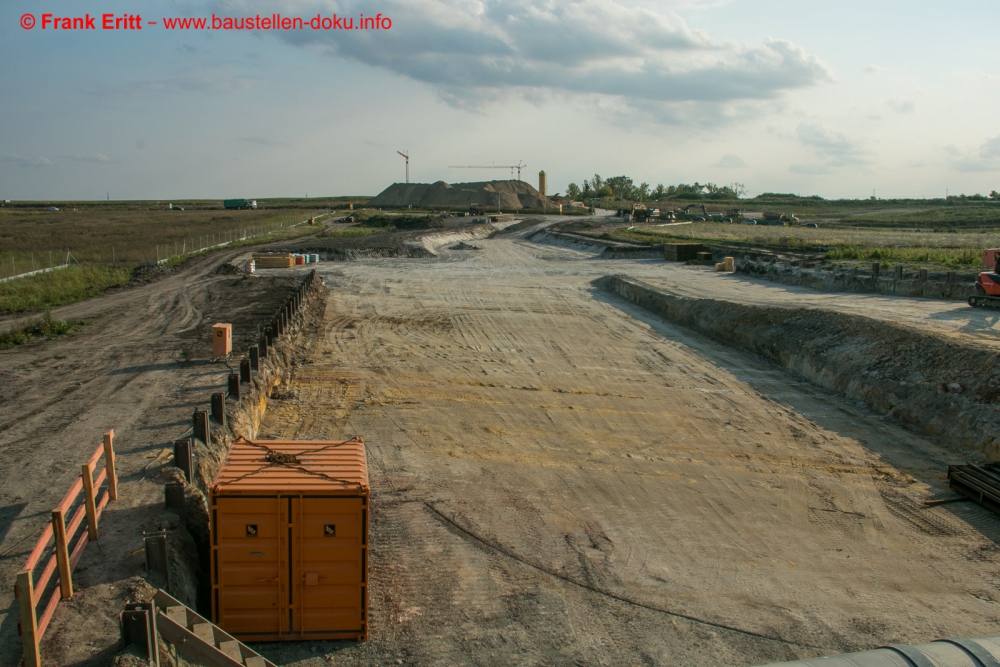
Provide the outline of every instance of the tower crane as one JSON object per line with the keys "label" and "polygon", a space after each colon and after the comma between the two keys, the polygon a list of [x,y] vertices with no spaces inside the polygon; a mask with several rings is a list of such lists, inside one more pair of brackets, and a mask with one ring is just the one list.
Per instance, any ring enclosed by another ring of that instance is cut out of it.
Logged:
{"label": "tower crane", "polygon": [[521,169],[526,168],[526,165],[521,160],[515,165],[496,165],[493,163],[489,165],[450,166],[448,168],[471,169],[510,169],[512,177],[515,169],[517,172],[517,180],[521,181]]}
{"label": "tower crane", "polygon": [[409,184],[409,157],[408,153],[404,153],[400,151],[397,151],[398,154],[405,158],[406,164],[406,183]]}

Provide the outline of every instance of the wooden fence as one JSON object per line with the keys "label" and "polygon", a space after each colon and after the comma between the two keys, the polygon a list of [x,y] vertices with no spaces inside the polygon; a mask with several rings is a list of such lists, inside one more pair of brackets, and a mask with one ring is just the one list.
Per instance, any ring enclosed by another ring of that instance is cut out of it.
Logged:
{"label": "wooden fence", "polygon": [[[60,600],[69,599],[73,594],[72,574],[88,543],[98,539],[99,520],[108,502],[117,499],[117,478],[115,470],[114,430],[105,434],[103,443],[99,445],[87,463],[82,466],[82,473],[52,512],[51,524],[47,526],[32,550],[24,566],[17,576],[15,594],[19,602],[20,618],[18,628],[23,644],[23,666],[28,667],[41,667],[39,644],[49,625]],[[95,479],[94,472],[102,455],[105,465]],[[35,578],[35,572],[40,566],[40,574]],[[42,558],[48,551],[48,558]]]}

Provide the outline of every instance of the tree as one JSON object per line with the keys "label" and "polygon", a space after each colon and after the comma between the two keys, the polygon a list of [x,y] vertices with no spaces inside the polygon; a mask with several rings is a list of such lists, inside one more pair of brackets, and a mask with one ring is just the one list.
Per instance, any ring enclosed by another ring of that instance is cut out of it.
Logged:
{"label": "tree", "polygon": [[620,199],[631,198],[633,187],[633,182],[631,178],[624,176],[617,176],[606,179],[605,184],[610,187],[616,197]]}
{"label": "tree", "polygon": [[992,190],[989,196],[990,198],[991,199],[996,200],[1000,200],[1000,192],[999,194],[996,190]]}
{"label": "tree", "polygon": [[663,184],[662,183],[657,185],[655,190],[651,194],[654,199],[658,201],[662,199],[665,196],[667,192]]}
{"label": "tree", "polygon": [[604,187],[605,183],[603,179],[596,173],[591,181],[592,190],[599,191]]}
{"label": "tree", "polygon": [[731,191],[735,194],[736,198],[739,198],[747,194],[747,190],[744,184],[738,182],[734,182],[728,186]]}
{"label": "tree", "polygon": [[567,187],[567,194],[571,201],[574,201],[579,199],[581,192],[579,186],[575,183],[570,183]]}
{"label": "tree", "polygon": [[614,196],[614,192],[611,187],[607,185],[603,185],[596,193],[596,196],[604,198]]}
{"label": "tree", "polygon": [[640,201],[649,199],[649,183],[643,182],[637,187],[637,193],[639,197]]}

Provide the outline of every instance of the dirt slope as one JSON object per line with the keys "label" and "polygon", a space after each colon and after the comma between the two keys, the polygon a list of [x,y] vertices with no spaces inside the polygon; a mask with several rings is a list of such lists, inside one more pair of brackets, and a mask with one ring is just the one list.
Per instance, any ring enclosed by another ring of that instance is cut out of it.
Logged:
{"label": "dirt slope", "polygon": [[[466,207],[474,203],[494,210],[497,206],[506,211],[532,208],[541,209],[544,203],[540,193],[527,182],[511,180],[450,184],[440,181],[431,184],[411,183],[395,183],[368,202],[367,207],[397,207],[411,205],[417,207]],[[554,206],[550,200],[547,205]]]}

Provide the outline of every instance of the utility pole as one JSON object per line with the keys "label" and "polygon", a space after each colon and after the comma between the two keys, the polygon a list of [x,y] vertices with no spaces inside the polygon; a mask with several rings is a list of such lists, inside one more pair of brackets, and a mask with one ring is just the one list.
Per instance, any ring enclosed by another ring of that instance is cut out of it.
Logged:
{"label": "utility pole", "polygon": [[400,151],[397,151],[398,154],[405,158],[406,164],[406,179],[405,181],[408,185],[409,181],[409,157],[408,153],[404,153]]}

